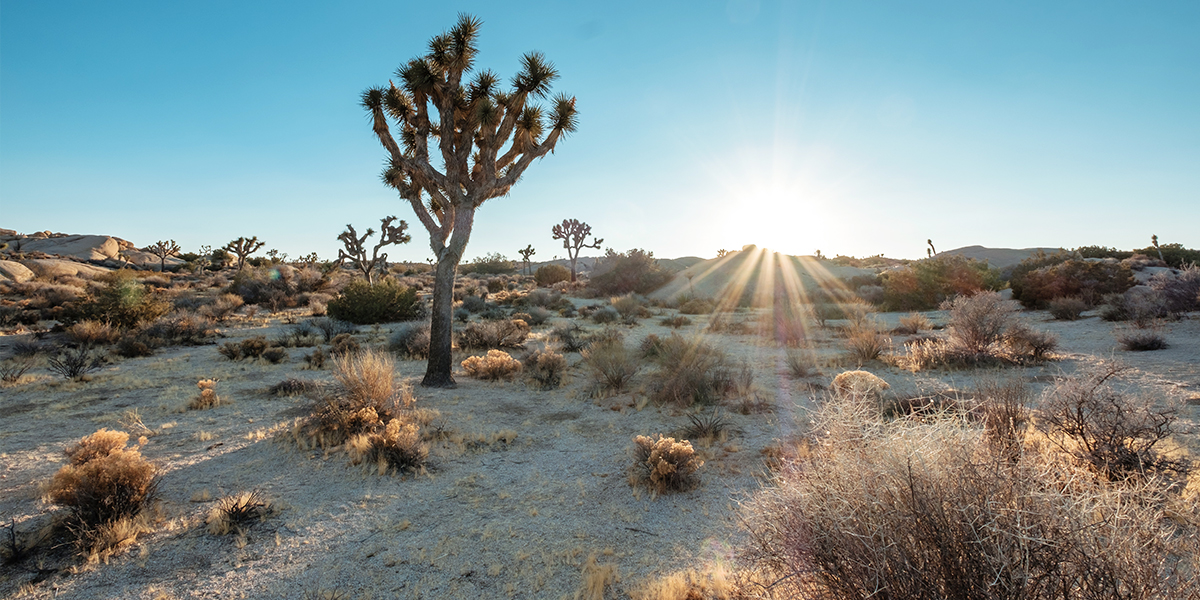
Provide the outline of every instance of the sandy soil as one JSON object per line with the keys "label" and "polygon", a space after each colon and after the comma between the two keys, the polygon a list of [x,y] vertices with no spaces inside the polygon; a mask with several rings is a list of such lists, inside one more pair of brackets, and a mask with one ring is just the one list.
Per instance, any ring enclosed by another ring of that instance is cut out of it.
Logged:
{"label": "sandy soil", "polygon": [[[746,414],[725,410],[733,431],[725,442],[706,447],[700,486],[689,492],[655,497],[627,481],[630,439],[637,434],[678,432],[688,421],[682,412],[641,402],[654,371],[644,370],[631,393],[598,400],[589,397],[590,382],[577,354],[570,354],[571,376],[564,388],[545,392],[521,382],[485,383],[459,375],[457,390],[415,390],[418,406],[437,409],[443,416],[433,424],[450,434],[433,445],[427,474],[384,477],[350,465],[345,454],[301,451],[277,434],[306,412],[310,399],[270,397],[267,388],[288,377],[330,381],[329,371],[303,370],[305,349],[291,349],[288,363],[230,362],[212,346],[164,349],[148,359],[117,359],[84,383],[64,382],[42,367],[0,390],[0,518],[23,531],[47,520],[54,508],[41,500],[39,488],[64,463],[63,448],[100,427],[125,428],[122,420],[134,409],[152,431],[142,453],[162,468],[159,528],[107,563],[67,568],[53,561],[0,569],[0,595],[36,598],[303,598],[336,591],[348,598],[573,598],[589,562],[616,565],[619,581],[606,597],[623,597],[642,580],[676,570],[724,564],[738,541],[737,502],[766,482],[763,448],[803,427],[805,409],[837,373],[855,365],[833,364],[844,351],[833,331],[817,331],[813,343],[826,364],[820,377],[796,382],[787,375],[783,350],[755,335],[703,334],[754,369],[756,385],[769,410]],[[1136,354],[1116,349],[1112,325],[1093,317],[1075,322],[1052,322],[1044,312],[1026,312],[1025,319],[1060,336],[1059,360],[1035,367],[1007,369],[1000,376],[1023,378],[1039,391],[1059,375],[1113,357],[1131,365],[1130,383],[1146,391],[1185,401],[1180,443],[1200,455],[1195,429],[1200,410],[1200,319],[1193,317],[1166,325],[1167,350]],[[278,514],[252,527],[244,538],[210,536],[202,526],[206,512],[223,494],[259,489],[280,507]],[[952,389],[967,392],[985,372],[961,371],[909,374],[876,362],[862,366],[889,381],[894,395]],[[280,317],[238,322],[223,331],[231,341],[254,335],[279,336],[286,328]],[[202,378],[219,378],[218,393],[232,403],[210,410],[184,410]],[[671,332],[653,318],[627,330],[627,343]],[[356,337],[365,344],[383,345],[391,328],[362,327]],[[417,378],[424,372],[424,361],[398,361],[398,377]],[[708,318],[701,316],[679,332],[700,335]],[[14,337],[0,338],[0,356],[8,356]],[[934,312],[930,319],[944,324],[945,314]],[[899,314],[881,317],[894,325]]]}

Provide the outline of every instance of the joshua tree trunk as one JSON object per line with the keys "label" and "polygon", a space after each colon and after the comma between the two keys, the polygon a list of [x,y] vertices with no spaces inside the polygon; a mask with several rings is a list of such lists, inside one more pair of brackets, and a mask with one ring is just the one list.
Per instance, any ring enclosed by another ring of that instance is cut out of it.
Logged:
{"label": "joshua tree trunk", "polygon": [[457,211],[454,216],[453,232],[447,245],[441,249],[434,247],[434,252],[438,255],[431,309],[430,347],[426,373],[420,385],[428,387],[454,387],[456,383],[452,375],[452,323],[453,291],[457,269],[469,240],[473,226],[474,212],[474,208]]}

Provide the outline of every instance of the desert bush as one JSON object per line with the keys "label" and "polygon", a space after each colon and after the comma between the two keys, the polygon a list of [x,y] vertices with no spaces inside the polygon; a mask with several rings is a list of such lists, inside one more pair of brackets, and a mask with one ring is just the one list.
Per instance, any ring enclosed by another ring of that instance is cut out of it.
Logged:
{"label": "desert bush", "polygon": [[391,421],[399,419],[402,411],[416,403],[409,384],[397,385],[394,379],[394,365],[388,354],[372,351],[335,358],[334,377],[339,385],[337,390],[320,401],[311,414],[297,423],[292,432],[292,438],[303,447],[315,446],[323,448],[333,448],[353,439],[350,449],[352,455],[366,448],[368,439],[359,436],[381,433]]}
{"label": "desert bush", "polygon": [[800,379],[820,375],[815,358],[811,352],[800,350],[789,350],[785,356],[785,364],[789,373],[793,378]]}
{"label": "desert bush", "polygon": [[484,320],[493,321],[509,318],[508,314],[500,307],[490,306],[480,314],[480,318]]}
{"label": "desert bush", "polygon": [[67,507],[70,512],[69,525],[82,549],[93,553],[122,543],[131,535],[136,536],[138,529],[129,525],[114,528],[129,535],[112,537],[114,525],[123,521],[135,519],[156,498],[158,481],[156,467],[144,459],[136,447],[127,447],[128,434],[102,429],[91,435],[86,436],[66,451],[69,463],[58,470],[44,489],[49,502]]}
{"label": "desert bush", "polygon": [[349,441],[348,445],[353,463],[357,464],[362,463],[375,466],[381,476],[391,471],[401,472],[418,470],[422,467],[428,457],[428,446],[421,441],[418,424],[407,422],[400,418],[393,418],[381,427],[376,427],[374,431],[356,436]]}
{"label": "desert bush", "polygon": [[467,274],[488,275],[505,274],[514,271],[515,267],[514,263],[499,253],[490,253],[482,257],[478,257],[472,261],[461,264],[459,268],[459,274]]}
{"label": "desert bush", "polygon": [[981,355],[988,354],[1003,339],[1003,335],[1014,322],[1017,308],[1012,303],[1004,300],[997,293],[980,293],[973,296],[960,296],[947,303],[944,308],[950,311],[949,321],[950,335],[953,342],[970,352]]}
{"label": "desert bush", "polygon": [[540,267],[535,271],[534,278],[538,286],[548,287],[557,283],[569,281],[571,276],[570,268],[560,265],[553,264]]}
{"label": "desert bush", "polygon": [[199,314],[206,316],[220,322],[225,321],[245,303],[241,296],[230,293],[226,293],[219,296],[209,303],[203,306],[198,309]]}
{"label": "desert bush", "polygon": [[521,321],[502,320],[476,323],[470,323],[457,334],[457,341],[458,347],[465,350],[511,348],[518,348],[523,346],[530,331],[529,325]]}
{"label": "desert bush", "polygon": [[28,356],[17,356],[7,360],[0,362],[0,381],[7,383],[16,383],[35,365],[34,360]]}
{"label": "desert bush", "polygon": [[1051,334],[1034,329],[1017,320],[1014,303],[1001,299],[999,294],[987,292],[968,297],[959,297],[943,306],[950,310],[949,335],[945,340],[935,338],[914,340],[905,345],[907,355],[894,359],[897,364],[916,371],[937,367],[966,368],[988,365],[1021,364],[1030,360],[1036,361],[1045,360],[1057,346],[1057,338]]}
{"label": "desert bush", "polygon": [[531,307],[539,307],[551,310],[555,310],[573,306],[569,299],[565,298],[561,293],[555,290],[545,289],[537,289],[528,293],[524,298],[524,304]]}
{"label": "desert bush", "polygon": [[1138,288],[1133,288],[1122,294],[1111,294],[1104,297],[1104,304],[1100,310],[1100,317],[1106,321],[1132,321],[1138,325],[1144,327],[1153,322],[1170,316],[1167,300],[1163,295],[1152,289]]}
{"label": "desert bush", "polygon": [[883,420],[865,404],[851,401],[830,401],[817,410],[812,431],[821,433],[808,445],[808,453],[783,466],[775,481],[744,505],[742,514],[749,541],[738,554],[743,566],[757,573],[776,598],[870,598],[885,590],[888,598],[1182,598],[1195,591],[1195,526],[1170,522],[1151,488],[1113,488],[1051,455],[1032,452],[992,454],[986,439],[969,420],[959,418]]}
{"label": "desert bush", "polygon": [[266,338],[262,336],[254,336],[238,342],[226,342],[218,347],[218,352],[223,356],[231,360],[249,359],[262,357],[270,346]]}
{"label": "desert bush", "polygon": [[1166,311],[1175,314],[1180,314],[1200,309],[1200,267],[1195,264],[1190,264],[1182,267],[1177,275],[1173,276],[1163,273],[1154,275],[1148,282],[1149,287],[1157,293],[1164,303]]}
{"label": "desert bush", "polygon": [[1043,308],[1053,299],[1068,297],[1078,297],[1089,306],[1098,304],[1104,295],[1114,293],[1123,293],[1135,284],[1131,269],[1115,261],[1093,261],[1072,259],[1021,274],[1015,270],[1012,281],[1013,297],[1029,308]]}
{"label": "desert bush", "polygon": [[598,309],[591,313],[591,319],[598,324],[609,324],[617,322],[620,318],[618,311],[610,306],[609,306]]}
{"label": "desert bush", "polygon": [[692,298],[682,303],[679,307],[680,314],[693,315],[709,314],[714,311],[716,307],[714,303],[710,300],[698,298]]}
{"label": "desert bush", "polygon": [[291,396],[302,395],[314,392],[321,389],[320,383],[314,381],[305,379],[287,378],[269,388],[268,393],[273,396]]}
{"label": "desert bush", "polygon": [[237,295],[247,304],[260,305],[274,312],[287,308],[293,308],[307,304],[309,294],[326,289],[330,284],[330,275],[315,267],[294,268],[289,266],[262,265],[257,267],[242,270],[237,273],[226,289],[227,293]]}
{"label": "desert bush", "polygon": [[285,347],[273,346],[266,349],[261,355],[263,359],[272,364],[280,364],[288,359],[288,353]]}
{"label": "desert bush", "polygon": [[633,438],[633,455],[632,479],[637,482],[647,484],[659,494],[690,489],[698,482],[697,471],[705,464],[695,453],[690,441],[664,437],[660,433],[653,436],[637,436]]}
{"label": "desert bush", "polygon": [[548,310],[544,308],[536,306],[531,306],[525,313],[529,318],[525,321],[531,326],[539,326],[547,323],[553,314]]}
{"label": "desert bush", "polygon": [[424,312],[424,307],[413,288],[405,288],[390,278],[373,284],[360,279],[353,281],[345,287],[337,298],[329,302],[327,308],[328,314],[333,318],[356,324],[369,324],[413,320],[420,318]]}
{"label": "desert bush", "polygon": [[656,401],[685,407],[697,403],[708,404],[719,400],[749,388],[737,366],[729,362],[723,351],[698,339],[686,339],[674,333],[656,342],[653,357],[659,368],[653,380],[651,397]]}
{"label": "desert bush", "polygon": [[584,330],[580,325],[573,323],[558,326],[551,331],[550,338],[559,343],[565,352],[581,352],[588,347],[590,341],[586,335]]}
{"label": "desert bush", "polygon": [[1011,461],[1019,460],[1025,442],[1030,413],[1028,406],[1032,398],[1029,388],[1019,379],[1014,378],[1004,381],[993,379],[985,379],[976,386],[974,393],[977,412],[982,420],[984,431],[984,438],[993,456],[1004,457]]}
{"label": "desert bush", "polygon": [[626,321],[635,320],[640,317],[650,315],[646,306],[646,298],[633,294],[626,294],[626,295],[610,298],[610,304],[611,308],[615,309],[622,319]]}
{"label": "desert bush", "polygon": [[463,298],[461,308],[468,310],[471,313],[480,313],[487,309],[487,303],[482,297],[476,296],[467,296]]}
{"label": "desert bush", "polygon": [[394,378],[394,362],[388,354],[372,350],[344,354],[334,358],[333,378],[342,388],[341,395],[353,406],[373,408],[382,413],[393,414],[401,404],[411,402],[411,394],[397,387]]}
{"label": "desert bush", "polygon": [[105,322],[122,329],[130,329],[145,321],[150,321],[167,313],[171,308],[171,304],[161,299],[149,290],[129,272],[117,271],[108,275],[106,285],[95,294],[80,302],[63,315],[63,322],[68,325],[85,320]]}
{"label": "desert bush", "polygon": [[343,334],[351,334],[356,332],[357,328],[352,324],[348,322],[334,318],[326,317],[317,317],[306,320],[302,325],[320,332],[325,342],[331,342],[334,337]]}
{"label": "desert bush", "polygon": [[598,391],[623,391],[632,378],[640,371],[642,365],[636,353],[628,349],[620,337],[611,337],[595,341],[586,349],[582,350],[583,362],[591,369]]}
{"label": "desert bush", "polygon": [[468,376],[486,380],[511,379],[522,370],[522,363],[503,351],[494,349],[488,351],[485,356],[472,356],[462,361],[461,365]]}
{"label": "desert bush", "polygon": [[215,503],[206,516],[206,530],[213,535],[226,535],[233,534],[242,535],[249,526],[255,522],[265,520],[273,511],[272,503],[260,492],[253,490],[238,493],[222,498]]}
{"label": "desert bush", "polygon": [[911,335],[919,333],[920,331],[932,329],[932,323],[924,314],[913,312],[899,318],[899,325],[893,332],[904,335]]}
{"label": "desert bush", "polygon": [[416,323],[404,324],[398,327],[389,339],[389,349],[400,356],[412,359],[423,359],[428,357],[430,340],[430,324],[423,323]]}
{"label": "desert bush", "polygon": [[91,320],[84,320],[75,323],[66,329],[67,335],[80,344],[89,345],[106,345],[115,343],[120,337],[120,331],[107,323]]}
{"label": "desert bush", "polygon": [[883,289],[883,307],[889,311],[899,311],[928,310],[957,295],[968,295],[987,290],[998,290],[1002,285],[999,271],[988,268],[987,263],[955,255],[940,255],[932,258],[916,261],[904,267],[886,272],[881,277]]}
{"label": "desert bush", "polygon": [[304,356],[307,368],[312,369],[323,369],[327,356],[320,348],[316,348],[313,352]]}
{"label": "desert bush", "polygon": [[78,381],[84,380],[92,372],[99,369],[105,363],[104,356],[94,355],[87,346],[80,346],[76,348],[60,348],[58,353],[47,360],[49,370],[67,379]]}
{"label": "desert bush", "polygon": [[552,389],[560,386],[568,366],[567,361],[563,355],[548,347],[533,352],[525,362],[530,379],[537,383],[543,389]]}
{"label": "desert bush", "polygon": [[222,398],[217,394],[215,390],[218,380],[214,379],[202,379],[197,382],[197,388],[200,390],[198,395],[193,398],[186,407],[190,410],[206,410],[220,406],[225,403]]}
{"label": "desert bush", "polygon": [[1047,302],[1047,310],[1055,319],[1072,321],[1080,319],[1083,312],[1089,308],[1088,304],[1081,298],[1077,297],[1063,297],[1059,298],[1055,298]]}
{"label": "desert bush", "polygon": [[1143,328],[1136,327],[1117,330],[1116,338],[1121,347],[1127,351],[1154,351],[1168,348],[1168,344],[1158,328]]}
{"label": "desert bush", "polygon": [[678,315],[673,317],[663,317],[660,321],[661,324],[665,326],[677,329],[691,324],[691,320],[687,317]]}
{"label": "desert bush", "polygon": [[884,391],[890,388],[889,384],[881,378],[869,372],[861,370],[855,370],[839,373],[833,380],[831,384],[831,390],[836,398],[852,398],[859,399],[880,397]]}
{"label": "desert bush", "polygon": [[634,249],[624,253],[615,253],[610,249],[603,260],[598,264],[587,285],[599,294],[606,296],[616,296],[630,293],[647,294],[666,284],[673,276],[670,272],[662,268],[653,257],[653,253],[638,249]]}
{"label": "desert bush", "polygon": [[1178,406],[1147,396],[1137,396],[1115,385],[1129,368],[1109,362],[1083,372],[1078,376],[1062,377],[1043,396],[1039,405],[1037,425],[1057,448],[1077,458],[1106,478],[1118,479],[1155,473],[1186,474],[1191,467],[1185,460],[1169,458],[1159,451],[1159,445],[1173,434],[1173,425],[1178,419]]}
{"label": "desert bush", "polygon": [[352,335],[348,333],[343,333],[335,336],[331,341],[329,353],[332,357],[346,356],[360,352],[362,348],[358,341],[354,339]]}
{"label": "desert bush", "polygon": [[690,440],[698,440],[704,445],[717,441],[722,441],[730,424],[722,417],[719,408],[714,408],[711,413],[694,413],[686,415],[690,423],[683,430],[684,438]]}
{"label": "desert bush", "polygon": [[462,323],[467,323],[470,319],[472,313],[466,308],[459,307],[454,310],[454,319]]}
{"label": "desert bush", "polygon": [[1051,352],[1058,347],[1058,337],[1051,333],[1034,329],[1022,322],[1016,321],[1003,334],[1003,342],[1006,348],[1006,357],[1010,360],[1019,362],[1022,358],[1027,357],[1037,361],[1048,359]]}

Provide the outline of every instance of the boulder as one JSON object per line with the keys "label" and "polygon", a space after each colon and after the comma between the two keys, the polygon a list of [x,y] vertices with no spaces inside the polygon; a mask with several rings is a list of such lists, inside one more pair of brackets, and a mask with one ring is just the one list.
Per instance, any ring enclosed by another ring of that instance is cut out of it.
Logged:
{"label": "boulder", "polygon": [[108,273],[110,269],[65,259],[26,259],[20,262],[39,277],[48,278],[64,276],[79,276],[87,278],[93,278]]}
{"label": "boulder", "polygon": [[3,278],[21,283],[32,280],[36,277],[35,273],[25,266],[18,262],[5,260],[0,260],[0,278]]}
{"label": "boulder", "polygon": [[120,249],[119,243],[114,239],[108,236],[92,235],[71,235],[59,237],[38,237],[42,234],[35,234],[20,241],[20,252],[42,252],[48,254],[78,258],[84,260],[93,260],[100,261],[110,258],[116,258]]}
{"label": "boulder", "polygon": [[[123,249],[121,252],[121,257],[130,263],[144,269],[149,270],[157,271],[161,269],[162,264],[159,257],[149,252],[135,249]],[[168,257],[165,262],[168,267],[174,267],[182,264],[186,261],[175,257]]]}

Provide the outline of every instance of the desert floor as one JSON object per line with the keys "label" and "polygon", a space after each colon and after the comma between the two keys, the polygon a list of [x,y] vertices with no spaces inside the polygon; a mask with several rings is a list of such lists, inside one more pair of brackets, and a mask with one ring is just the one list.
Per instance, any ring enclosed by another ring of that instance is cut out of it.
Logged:
{"label": "desert floor", "polygon": [[[148,437],[141,451],[163,471],[156,529],[104,564],[83,565],[52,559],[0,569],[0,595],[33,598],[548,598],[574,597],[587,575],[613,564],[619,579],[605,597],[623,597],[649,578],[688,568],[721,569],[739,542],[738,503],[770,480],[764,450],[781,440],[793,439],[805,429],[806,413],[836,373],[853,368],[835,329],[815,330],[811,340],[823,364],[820,376],[795,381],[785,368],[785,350],[761,336],[706,333],[707,316],[693,316],[681,335],[702,335],[754,369],[757,402],[735,403],[721,410],[731,429],[726,439],[699,448],[706,458],[698,488],[657,497],[628,481],[630,439],[637,434],[678,433],[689,423],[685,412],[646,401],[655,371],[648,365],[625,394],[595,400],[580,354],[567,354],[571,367],[565,386],[546,392],[522,381],[487,383],[457,373],[457,390],[414,389],[418,406],[441,412],[428,427],[439,430],[425,474],[381,475],[351,464],[345,453],[300,450],[286,435],[295,419],[307,413],[311,398],[269,396],[268,387],[290,377],[331,382],[329,370],[307,370],[299,348],[282,364],[226,360],[213,345],[162,349],[149,358],[115,359],[85,382],[65,382],[42,367],[0,390],[0,518],[24,531],[47,521],[55,508],[42,501],[40,488],[64,462],[64,447],[104,426]],[[1093,316],[1077,322],[1053,322],[1045,312],[1024,312],[1021,318],[1060,337],[1057,361],[1000,371],[940,371],[912,374],[875,361],[861,366],[889,381],[893,397],[955,391],[967,395],[981,377],[1023,378],[1037,393],[1060,376],[1106,359],[1129,364],[1129,386],[1184,403],[1178,444],[1200,455],[1200,439],[1193,433],[1200,414],[1200,322],[1196,314],[1165,326],[1169,349],[1138,354],[1117,349],[1112,325]],[[215,498],[245,490],[260,490],[280,510],[239,537],[208,535],[203,521]],[[221,329],[229,342],[256,335],[279,337],[301,313],[234,320]],[[185,410],[204,378],[219,378],[217,392],[230,403],[210,410]],[[649,334],[670,335],[657,316],[623,328],[631,347]],[[355,335],[361,344],[384,346],[392,326],[364,327]],[[397,377],[416,381],[424,371],[424,361],[397,360]],[[0,357],[8,356],[18,336],[0,337]],[[547,335],[551,326],[534,328],[530,348]],[[945,323],[945,313],[926,313],[935,324]],[[129,424],[135,410],[147,429]],[[880,315],[893,326],[900,314]]]}

